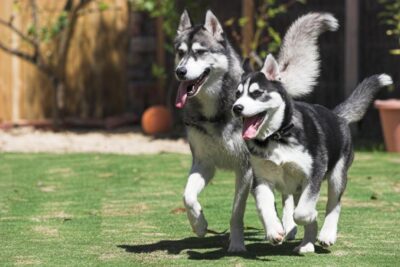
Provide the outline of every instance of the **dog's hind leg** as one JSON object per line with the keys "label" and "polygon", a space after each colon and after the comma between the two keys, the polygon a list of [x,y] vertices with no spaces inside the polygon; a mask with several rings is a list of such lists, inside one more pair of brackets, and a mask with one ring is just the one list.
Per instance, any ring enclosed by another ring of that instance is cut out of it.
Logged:
{"label": "dog's hind leg", "polygon": [[187,213],[187,215],[193,230],[200,238],[206,235],[207,229],[207,222],[205,218],[200,204],[198,201],[198,196],[207,184],[213,177],[215,172],[215,167],[209,164],[193,163],[188,180],[185,189],[183,198]]}
{"label": "dog's hind leg", "polygon": [[297,226],[293,218],[294,208],[294,206],[295,208],[293,195],[290,195],[282,194],[282,205],[283,207],[282,222],[285,232],[285,239],[288,240],[294,240],[297,232]]}
{"label": "dog's hind leg", "polygon": [[246,251],[244,240],[244,222],[243,222],[246,205],[246,203],[250,189],[250,187],[253,177],[253,173],[250,167],[244,170],[240,170],[236,171],[236,181],[234,201],[232,211],[232,215],[230,223],[230,241],[228,251],[231,252],[241,252]]}
{"label": "dog's hind leg", "polygon": [[327,247],[331,246],[336,242],[337,234],[337,229],[339,218],[341,208],[340,199],[345,189],[347,180],[347,170],[344,158],[341,158],[336,164],[328,178],[328,200],[326,208],[326,213],[324,223],[319,235],[318,240],[322,246]]}

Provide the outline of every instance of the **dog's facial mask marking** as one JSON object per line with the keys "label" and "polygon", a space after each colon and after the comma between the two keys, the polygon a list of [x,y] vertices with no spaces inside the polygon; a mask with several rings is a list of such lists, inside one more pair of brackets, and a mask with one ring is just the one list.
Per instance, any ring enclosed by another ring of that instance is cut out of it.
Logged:
{"label": "dog's facial mask marking", "polygon": [[280,94],[272,88],[271,83],[266,77],[266,73],[263,71],[268,71],[269,78],[276,77],[277,73],[273,65],[270,65],[271,61],[264,67],[268,68],[263,68],[261,73],[259,72],[249,74],[241,84],[239,84],[236,94],[237,99],[233,107],[233,110],[236,115],[243,117],[243,127],[242,135],[245,140],[256,138],[263,126],[272,118],[270,117],[274,115],[276,109],[278,109],[284,102]]}
{"label": "dog's facial mask marking", "polygon": [[181,81],[179,86],[175,106],[178,108],[183,108],[189,98],[194,97],[201,91],[203,87],[212,90],[212,84],[222,75],[228,71],[229,61],[224,53],[225,47],[221,44],[224,39],[222,27],[218,20],[211,11],[207,11],[205,22],[203,26],[192,26],[189,16],[185,10],[181,17],[181,22],[178,29],[178,34],[175,45],[176,53],[175,61],[176,65],[176,78]]}

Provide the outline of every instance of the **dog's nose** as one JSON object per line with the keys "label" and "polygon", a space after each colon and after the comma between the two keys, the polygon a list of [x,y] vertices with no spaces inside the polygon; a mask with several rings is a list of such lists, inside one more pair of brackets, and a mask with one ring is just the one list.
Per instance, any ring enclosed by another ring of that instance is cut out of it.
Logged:
{"label": "dog's nose", "polygon": [[235,115],[240,116],[244,108],[244,106],[239,104],[233,106],[233,111]]}
{"label": "dog's nose", "polygon": [[178,78],[183,79],[185,76],[187,72],[187,69],[184,67],[178,67],[176,70],[176,76],[177,74]]}

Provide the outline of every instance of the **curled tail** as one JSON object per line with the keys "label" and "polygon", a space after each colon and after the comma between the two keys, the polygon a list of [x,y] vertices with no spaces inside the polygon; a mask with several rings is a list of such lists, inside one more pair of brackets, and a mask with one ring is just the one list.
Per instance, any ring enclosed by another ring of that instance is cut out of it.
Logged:
{"label": "curled tail", "polygon": [[349,97],[345,101],[334,108],[333,112],[340,117],[344,118],[348,123],[356,122],[362,119],[368,108],[375,96],[379,91],[382,87],[390,85],[393,83],[392,79],[389,75],[385,74],[377,74],[379,75],[374,75],[365,79],[360,83]]}
{"label": "curled tail", "polygon": [[278,60],[281,76],[281,80],[289,94],[293,97],[298,97],[306,95],[312,91],[320,72],[319,52],[317,40],[320,34],[326,31],[336,31],[339,26],[337,19],[332,15],[328,13],[309,13],[299,18],[291,25],[284,38],[279,55]]}

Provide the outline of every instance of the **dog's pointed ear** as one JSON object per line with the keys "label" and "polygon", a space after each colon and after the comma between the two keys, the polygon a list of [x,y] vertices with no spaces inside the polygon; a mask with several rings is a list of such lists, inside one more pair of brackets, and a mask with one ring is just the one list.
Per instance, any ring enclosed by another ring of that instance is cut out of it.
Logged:
{"label": "dog's pointed ear", "polygon": [[180,18],[180,21],[177,32],[179,34],[183,32],[183,31],[188,29],[192,27],[192,24],[191,19],[187,10],[185,9],[182,14]]}
{"label": "dog's pointed ear", "polygon": [[247,57],[246,57],[243,62],[242,67],[244,71],[244,74],[249,74],[247,73],[253,72],[253,69],[251,65],[250,59]]}
{"label": "dog's pointed ear", "polygon": [[261,72],[265,75],[267,79],[271,81],[275,81],[280,80],[280,75],[279,66],[277,62],[274,57],[270,54],[269,54],[265,60],[264,64],[261,70]]}
{"label": "dog's pointed ear", "polygon": [[206,13],[205,21],[204,25],[205,29],[209,32],[218,40],[223,40],[223,30],[222,26],[217,18],[212,12],[213,11],[208,10]]}

